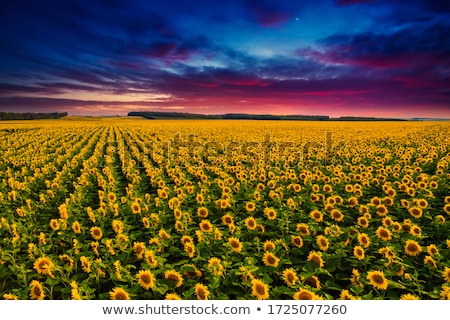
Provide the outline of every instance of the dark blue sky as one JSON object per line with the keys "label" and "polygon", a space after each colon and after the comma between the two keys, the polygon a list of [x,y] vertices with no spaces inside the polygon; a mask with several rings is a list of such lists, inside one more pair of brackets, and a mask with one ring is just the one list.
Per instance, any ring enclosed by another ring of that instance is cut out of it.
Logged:
{"label": "dark blue sky", "polygon": [[34,112],[67,111],[72,114],[125,114],[130,111],[148,110],[193,112],[213,114],[233,112],[288,114],[317,114],[335,116],[352,115],[410,117],[450,117],[450,1],[391,0],[239,1],[157,1],[103,0],[27,1],[2,1],[0,9],[0,111],[30,111]]}

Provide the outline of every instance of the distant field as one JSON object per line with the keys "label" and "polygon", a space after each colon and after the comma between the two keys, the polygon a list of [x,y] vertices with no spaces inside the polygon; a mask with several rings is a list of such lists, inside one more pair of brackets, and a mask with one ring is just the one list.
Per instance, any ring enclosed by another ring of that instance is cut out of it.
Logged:
{"label": "distant field", "polygon": [[450,299],[450,122],[326,122],[226,120],[147,120],[127,117],[89,118],[71,116],[56,120],[0,121],[0,296],[4,299],[377,299]]}

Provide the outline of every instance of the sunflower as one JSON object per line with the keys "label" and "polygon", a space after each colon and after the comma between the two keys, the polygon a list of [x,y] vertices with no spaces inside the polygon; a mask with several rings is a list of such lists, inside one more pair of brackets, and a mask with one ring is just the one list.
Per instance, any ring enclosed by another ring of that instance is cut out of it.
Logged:
{"label": "sunflower", "polygon": [[395,258],[396,256],[394,251],[391,247],[387,246],[379,249],[378,252],[383,255],[384,255],[385,258],[391,260]]}
{"label": "sunflower", "polygon": [[437,266],[436,262],[431,256],[427,255],[428,256],[425,256],[424,260],[424,264],[427,265],[428,265],[433,268],[436,268]]}
{"label": "sunflower", "polygon": [[56,219],[51,219],[49,224],[52,230],[56,231],[59,230],[60,226],[58,220]]}
{"label": "sunflower", "polygon": [[319,300],[322,298],[315,293],[306,289],[303,288],[298,291],[294,293],[293,298],[295,300]]}
{"label": "sunflower", "polygon": [[343,220],[344,216],[340,211],[341,210],[336,209],[332,209],[330,213],[331,218],[336,221],[339,222],[341,222]]}
{"label": "sunflower", "polygon": [[304,247],[303,246],[303,239],[299,236],[291,236],[291,241],[292,245],[293,245],[298,248]]}
{"label": "sunflower", "polygon": [[210,293],[207,286],[204,285],[200,283],[196,283],[194,287],[194,291],[195,295],[197,298],[197,300],[208,300]]}
{"label": "sunflower", "polygon": [[236,252],[241,252],[243,247],[242,243],[240,242],[238,238],[234,237],[230,237],[229,239],[228,237],[228,242],[232,250]]}
{"label": "sunflower", "polygon": [[377,228],[376,233],[377,237],[382,240],[387,241],[391,240],[392,238],[391,232],[387,229],[384,227],[381,226]]}
{"label": "sunflower", "polygon": [[397,233],[398,233],[402,230],[402,226],[399,222],[395,221],[396,222],[392,222],[391,227],[392,232]]}
{"label": "sunflower", "polygon": [[180,287],[182,284],[184,280],[181,274],[178,272],[172,269],[170,270],[166,270],[164,274],[165,279],[171,282],[175,283],[175,288]]}
{"label": "sunflower", "polygon": [[182,300],[180,296],[178,294],[174,293],[166,293],[165,298],[165,300]]}
{"label": "sunflower", "polygon": [[48,275],[49,276],[53,277],[52,270],[53,266],[54,266],[52,261],[49,258],[45,257],[39,257],[34,263],[34,269],[40,274]]}
{"label": "sunflower", "polygon": [[142,220],[142,222],[144,226],[146,229],[150,228],[150,222],[148,218],[149,217],[143,217]]}
{"label": "sunflower", "polygon": [[110,298],[113,300],[130,300],[130,296],[128,292],[124,289],[119,287],[114,287],[109,293]]}
{"label": "sunflower", "polygon": [[150,289],[155,287],[155,278],[153,274],[150,270],[140,270],[136,275],[136,277],[138,280],[139,285],[146,290]]}
{"label": "sunflower", "polygon": [[234,223],[234,218],[229,214],[224,214],[226,215],[222,216],[222,223],[229,226],[229,225],[233,225]]}
{"label": "sunflower", "polygon": [[78,221],[74,221],[72,224],[72,229],[76,234],[80,234],[81,232],[81,226],[79,222]]}
{"label": "sunflower", "polygon": [[407,240],[405,245],[404,248],[405,252],[410,256],[417,256],[422,250],[422,248],[416,241],[412,240]]}
{"label": "sunflower", "polygon": [[74,300],[82,300],[82,298],[79,291],[79,287],[77,282],[76,281],[72,281],[70,282],[71,290],[71,299]]}
{"label": "sunflower", "polygon": [[197,269],[195,265],[191,264],[188,264],[184,265],[189,267],[189,269],[187,270],[185,270],[183,274],[185,278],[190,279],[195,277],[197,278],[203,276],[203,272],[198,269]]}
{"label": "sunflower", "polygon": [[298,223],[296,226],[296,231],[298,231],[299,232],[301,236],[306,236],[310,235],[309,225],[305,223]]}
{"label": "sunflower", "polygon": [[324,262],[322,258],[321,252],[311,251],[308,256],[307,259],[309,261],[311,261],[318,265],[321,268],[325,267],[324,266]]}
{"label": "sunflower", "polygon": [[412,225],[409,231],[410,234],[416,237],[420,237],[422,236],[422,232],[420,227],[416,225]]}
{"label": "sunflower", "polygon": [[350,207],[352,207],[352,208],[356,206],[357,204],[358,206],[358,198],[356,197],[349,197],[351,198],[347,199],[347,201]]}
{"label": "sunflower", "polygon": [[358,269],[354,268],[352,270],[352,276],[350,277],[350,281],[352,285],[357,286],[363,287],[363,285],[364,284],[360,283],[360,273]]}
{"label": "sunflower", "polygon": [[135,201],[131,205],[131,210],[133,214],[137,214],[141,213],[141,207],[139,203]]}
{"label": "sunflower", "polygon": [[450,267],[445,267],[444,271],[442,271],[442,276],[444,280],[448,283],[450,283]]}
{"label": "sunflower", "polygon": [[158,231],[158,235],[162,240],[166,240],[170,239],[171,236],[170,235],[166,230],[162,228]]}
{"label": "sunflower", "polygon": [[197,209],[197,215],[202,218],[206,218],[208,215],[208,209],[205,207],[201,207]]}
{"label": "sunflower", "polygon": [[274,220],[276,218],[277,214],[277,212],[272,208],[266,208],[265,207],[264,212],[269,220]]}
{"label": "sunflower", "polygon": [[72,258],[68,255],[66,254],[62,254],[64,255],[60,255],[59,258],[68,268],[72,268],[74,264],[74,262]]}
{"label": "sunflower", "polygon": [[91,227],[90,232],[91,235],[94,240],[100,240],[102,238],[103,234],[101,228],[94,226],[95,227]]}
{"label": "sunflower", "polygon": [[367,277],[369,281],[369,283],[377,289],[382,290],[386,290],[388,287],[388,281],[385,277],[383,271],[376,270],[374,271],[369,271]]}
{"label": "sunflower", "polygon": [[350,293],[347,289],[343,289],[340,294],[339,299],[344,300],[356,300],[359,298],[357,298],[351,294]]}
{"label": "sunflower", "polygon": [[310,213],[310,217],[316,221],[316,222],[320,222],[323,221],[323,214],[318,210],[312,210]]}
{"label": "sunflower", "polygon": [[115,194],[111,192],[112,193],[108,193],[108,201],[111,202],[115,202],[117,198]]}
{"label": "sunflower", "polygon": [[200,230],[203,232],[209,233],[213,231],[213,228],[211,222],[208,220],[202,220],[199,224]]}
{"label": "sunflower", "polygon": [[359,213],[364,214],[369,213],[370,210],[368,206],[366,205],[360,205],[358,211]]}
{"label": "sunflower", "polygon": [[355,257],[359,260],[363,260],[365,256],[365,252],[363,248],[360,246],[355,246],[353,250],[353,253]]}
{"label": "sunflower", "polygon": [[246,211],[248,212],[252,212],[254,211],[256,207],[254,203],[250,201],[251,202],[247,202],[245,206]]}
{"label": "sunflower", "polygon": [[263,246],[264,251],[271,251],[275,249],[275,244],[274,242],[270,240],[266,240],[263,245]]}
{"label": "sunflower", "polygon": [[269,298],[269,286],[262,281],[263,280],[256,279],[252,279],[251,284],[252,282],[252,295],[256,297],[259,300],[265,300]]}
{"label": "sunflower", "polygon": [[312,276],[305,280],[305,282],[306,284],[316,289],[321,289],[321,285],[320,281],[317,276]]}
{"label": "sunflower", "polygon": [[296,272],[293,268],[288,268],[283,271],[282,276],[283,279],[288,286],[292,286],[299,281],[299,279]]}
{"label": "sunflower", "polygon": [[420,298],[415,295],[408,293],[407,294],[403,294],[399,299],[400,300],[420,300]]}
{"label": "sunflower", "polygon": [[422,216],[422,209],[419,207],[412,207],[408,209],[408,211],[410,214],[412,216],[417,219],[421,218]]}
{"label": "sunflower", "polygon": [[316,242],[319,247],[319,249],[323,251],[327,251],[329,247],[329,242],[327,238],[321,235],[320,235],[316,237]]}
{"label": "sunflower", "polygon": [[213,257],[208,260],[208,269],[213,275],[218,276],[222,275],[223,273],[224,268],[222,264],[220,259],[215,257]]}
{"label": "sunflower", "polygon": [[153,250],[146,250],[145,253],[145,258],[146,262],[150,265],[151,268],[156,268],[158,265],[158,260],[156,258]]}
{"label": "sunflower", "polygon": [[357,224],[363,228],[368,228],[369,224],[369,222],[365,217],[361,216],[362,217],[358,217],[357,222]]}
{"label": "sunflower", "polygon": [[388,210],[386,206],[384,205],[378,205],[376,208],[376,213],[380,216],[386,216],[388,214]]}
{"label": "sunflower", "polygon": [[4,293],[6,294],[3,294],[3,299],[8,300],[19,300],[18,296],[13,294],[8,293]]}
{"label": "sunflower", "polygon": [[31,299],[38,300],[43,300],[45,297],[45,295],[42,284],[38,281],[36,280],[32,280],[30,285],[31,287],[29,294]]}
{"label": "sunflower", "polygon": [[190,242],[188,242],[184,244],[184,250],[188,255],[191,259],[192,258],[194,257],[196,248],[194,244]]}
{"label": "sunflower", "polygon": [[268,266],[277,267],[278,267],[279,261],[280,259],[273,254],[274,253],[269,252],[265,252],[263,256],[263,261],[264,265]]}
{"label": "sunflower", "polygon": [[196,200],[198,204],[203,204],[204,202],[204,198],[203,194],[200,193],[196,195]]}
{"label": "sunflower", "polygon": [[125,227],[122,221],[114,219],[111,223],[113,229],[116,234],[119,234],[123,232],[125,228]]}
{"label": "sunflower", "polygon": [[422,209],[426,209],[428,207],[428,203],[427,200],[423,199],[417,199],[416,202],[417,206]]}
{"label": "sunflower", "polygon": [[431,256],[435,255],[439,255],[439,251],[435,244],[429,244],[431,245],[427,246],[427,253]]}
{"label": "sunflower", "polygon": [[448,203],[446,204],[445,204],[443,208],[444,209],[444,213],[445,211],[449,216],[450,214],[450,204]]}
{"label": "sunflower", "polygon": [[255,218],[250,216],[245,219],[245,224],[247,228],[247,229],[251,230],[255,230],[257,227],[257,223],[255,219]]}
{"label": "sunflower", "polygon": [[365,233],[360,233],[357,238],[359,243],[362,247],[367,248],[370,246],[371,242],[370,237]]}

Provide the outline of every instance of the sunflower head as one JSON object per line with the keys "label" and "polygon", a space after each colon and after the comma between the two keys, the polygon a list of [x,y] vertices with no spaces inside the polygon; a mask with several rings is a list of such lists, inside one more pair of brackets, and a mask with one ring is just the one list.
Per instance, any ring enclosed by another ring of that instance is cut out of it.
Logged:
{"label": "sunflower head", "polygon": [[293,268],[288,268],[283,271],[282,277],[285,282],[288,286],[292,286],[299,281],[299,279],[296,272]]}
{"label": "sunflower head", "polygon": [[148,290],[155,287],[155,282],[156,282],[155,278],[153,274],[150,270],[140,270],[136,276],[136,277],[138,280],[139,285],[146,290]]}
{"label": "sunflower head", "polygon": [[119,287],[114,287],[109,293],[110,298],[113,300],[130,300],[130,296],[128,292],[124,289]]}
{"label": "sunflower head", "polygon": [[264,265],[268,266],[277,267],[278,267],[279,261],[280,259],[273,254],[272,252],[266,251],[263,256],[263,261]]}
{"label": "sunflower head", "polygon": [[369,283],[377,289],[382,290],[386,290],[388,287],[388,281],[385,277],[383,271],[376,270],[374,271],[369,271],[367,277],[369,281]]}
{"label": "sunflower head", "polygon": [[410,256],[415,256],[419,255],[422,250],[422,247],[416,241],[412,240],[407,240],[405,245],[404,248],[405,253]]}
{"label": "sunflower head", "polygon": [[50,275],[48,276],[53,276],[52,271],[52,269],[54,266],[53,262],[48,258],[46,257],[39,257],[34,263],[34,268],[39,274]]}
{"label": "sunflower head", "polygon": [[169,281],[170,282],[174,283],[175,287],[176,288],[181,286],[182,285],[184,280],[181,274],[178,272],[174,270],[166,270],[164,274],[165,279]]}
{"label": "sunflower head", "polygon": [[259,300],[265,300],[269,298],[269,286],[262,281],[263,280],[256,279],[252,279],[251,283],[252,285],[252,295],[256,297]]}
{"label": "sunflower head", "polygon": [[235,237],[231,237],[228,239],[228,243],[233,251],[237,252],[241,252],[243,247],[242,243],[240,242],[238,238]]}
{"label": "sunflower head", "polygon": [[200,300],[208,300],[209,294],[210,296],[210,290],[209,292],[208,287],[200,283],[196,283],[194,287],[194,293],[197,299]]}

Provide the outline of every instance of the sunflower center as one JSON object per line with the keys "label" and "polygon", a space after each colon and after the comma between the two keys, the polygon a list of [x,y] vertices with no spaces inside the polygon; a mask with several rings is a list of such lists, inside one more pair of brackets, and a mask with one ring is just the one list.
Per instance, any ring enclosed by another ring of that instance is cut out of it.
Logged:
{"label": "sunflower center", "polygon": [[301,292],[298,297],[299,297],[299,300],[311,300],[312,298],[312,297],[311,293],[307,292]]}
{"label": "sunflower center", "polygon": [[320,261],[321,263],[320,258],[321,257],[315,256],[314,255],[311,259],[311,261],[315,262],[317,265],[320,265]]}
{"label": "sunflower center", "polygon": [[288,273],[286,276],[287,281],[290,283],[294,283],[295,279],[294,275],[292,273]]}
{"label": "sunflower center", "polygon": [[415,245],[417,244],[411,243],[409,245],[408,243],[407,249],[412,252],[414,252],[418,251],[418,247]]}
{"label": "sunflower center", "polygon": [[374,282],[378,284],[383,284],[384,282],[384,278],[380,275],[376,274],[372,276],[374,277],[372,278]]}
{"label": "sunflower center", "polygon": [[118,300],[127,300],[127,295],[126,297],[125,293],[121,292],[118,292],[115,297],[117,301]]}
{"label": "sunflower center", "polygon": [[38,286],[34,286],[36,287],[33,287],[33,294],[36,296],[40,296],[41,294],[41,290]]}
{"label": "sunflower center", "polygon": [[150,284],[151,282],[151,278],[149,274],[142,274],[140,278],[142,282],[144,282],[146,284]]}
{"label": "sunflower center", "polygon": [[170,280],[174,281],[178,281],[179,280],[177,275],[173,274],[169,274],[171,275],[168,275],[167,279]]}
{"label": "sunflower center", "polygon": [[258,283],[255,287],[255,292],[256,290],[257,294],[263,296],[261,295],[265,295],[265,287],[263,285],[259,284]]}

